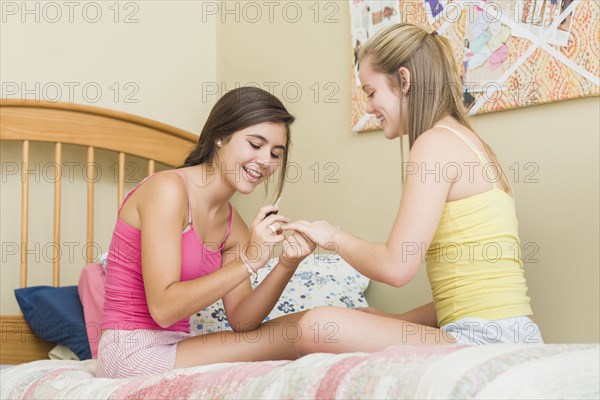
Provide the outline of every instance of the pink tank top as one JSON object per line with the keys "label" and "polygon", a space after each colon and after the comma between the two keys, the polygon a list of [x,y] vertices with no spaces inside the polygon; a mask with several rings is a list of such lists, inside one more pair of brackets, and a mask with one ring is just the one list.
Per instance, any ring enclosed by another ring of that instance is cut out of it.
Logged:
{"label": "pink tank top", "polygon": [[[189,319],[184,319],[166,328],[162,328],[153,320],[149,311],[146,299],[141,266],[141,231],[125,223],[118,217],[108,252],[105,291],[104,315],[101,329],[118,329],[122,330],[143,329],[178,331],[189,333]],[[181,281],[191,280],[211,273],[220,268],[222,259],[221,253],[232,226],[232,207],[229,203],[230,216],[225,238],[218,248],[215,244],[210,248],[199,240],[193,225],[191,205],[188,196],[188,225],[182,233]],[[119,209],[118,215],[127,200],[151,175],[145,179],[126,196]],[[184,177],[179,170],[163,171],[164,172],[174,172],[182,178],[187,185]]]}

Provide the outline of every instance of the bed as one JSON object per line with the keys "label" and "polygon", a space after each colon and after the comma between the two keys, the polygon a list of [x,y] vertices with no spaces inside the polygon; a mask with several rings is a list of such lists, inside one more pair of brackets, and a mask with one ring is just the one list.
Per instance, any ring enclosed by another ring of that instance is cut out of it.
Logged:
{"label": "bed", "polygon": [[[598,344],[496,345],[477,347],[459,345],[432,347],[392,346],[378,353],[314,354],[295,361],[278,361],[247,363],[225,363],[170,371],[164,374],[116,380],[95,378],[96,361],[71,348],[74,343],[65,342],[80,360],[51,360],[47,357],[60,341],[48,341],[47,333],[29,318],[30,314],[20,302],[20,312],[0,316],[2,340],[0,352],[0,399],[75,398],[79,399],[216,398],[512,398],[598,398],[600,394],[599,362],[600,348]],[[35,161],[30,158],[30,145],[35,142],[49,142],[53,148],[53,165],[64,165],[63,148],[67,145],[84,146],[88,168],[92,168],[98,151],[113,151],[117,160],[114,183],[114,199],[110,207],[116,208],[124,196],[127,185],[126,172],[128,159],[144,159],[146,176],[159,169],[178,166],[197,140],[195,135],[149,119],[84,105],[24,101],[0,101],[0,140],[20,143],[23,172]],[[337,257],[328,255],[304,261],[270,317],[323,305],[353,307],[367,305],[363,294],[369,282]],[[38,184],[23,173],[21,184],[20,227],[10,227],[20,232],[19,262],[3,263],[3,268],[18,270],[19,282],[17,287],[2,286],[3,293],[33,289],[28,283],[30,214],[39,205],[30,203],[30,186]],[[52,242],[59,244],[66,233],[61,230],[65,184],[58,178],[53,184],[53,196],[46,196],[52,212]],[[190,325],[199,334],[227,328],[219,303],[190,317]],[[46,283],[50,295],[43,302],[57,304],[64,314],[67,300],[61,300],[67,286],[61,286],[61,258],[54,256],[48,266],[52,272],[51,281]],[[95,243],[96,203],[95,181],[85,181],[85,244]],[[93,246],[87,246],[82,271],[90,271],[101,279],[102,263],[94,253]],[[81,283],[68,293],[81,299],[87,331],[86,341],[92,346],[87,309],[83,297],[88,288],[102,286],[93,284],[84,288]],[[313,268],[329,268],[317,280]],[[257,284],[270,270],[265,268],[253,284]],[[67,339],[77,336],[71,332]]]}

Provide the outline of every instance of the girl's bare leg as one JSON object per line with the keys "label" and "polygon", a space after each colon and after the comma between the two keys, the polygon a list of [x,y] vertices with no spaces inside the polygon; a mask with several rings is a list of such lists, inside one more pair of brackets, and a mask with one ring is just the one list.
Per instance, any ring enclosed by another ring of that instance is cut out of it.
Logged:
{"label": "girl's bare leg", "polygon": [[352,352],[375,352],[392,345],[402,344],[424,346],[454,344],[455,340],[451,335],[437,328],[388,317],[362,312],[357,310],[334,307],[320,307],[309,311],[300,319],[299,326],[302,331],[302,335],[295,345],[299,355],[321,352],[335,353]]}
{"label": "girl's bare leg", "polygon": [[226,331],[197,336],[190,338],[178,343],[177,347],[175,368],[180,368],[224,362],[260,361],[267,360],[292,360],[298,358],[294,343],[302,338],[298,323],[304,312],[282,316],[262,324],[256,329],[246,332],[236,332]]}

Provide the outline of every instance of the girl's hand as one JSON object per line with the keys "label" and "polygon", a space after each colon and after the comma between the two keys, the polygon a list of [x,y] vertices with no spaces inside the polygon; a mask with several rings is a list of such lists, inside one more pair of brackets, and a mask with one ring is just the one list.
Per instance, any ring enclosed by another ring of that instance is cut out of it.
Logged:
{"label": "girl's hand", "polygon": [[316,243],[315,243],[299,232],[294,232],[282,242],[282,251],[279,259],[279,263],[288,267],[295,268],[298,266],[303,259],[314,251],[316,247]]}
{"label": "girl's hand", "polygon": [[332,225],[326,221],[321,221],[309,222],[301,220],[289,224],[283,227],[283,231],[292,230],[302,233],[306,237],[326,249],[330,249],[332,244],[335,245],[334,240],[334,235],[339,232],[339,228]]}
{"label": "girl's hand", "polygon": [[273,250],[275,244],[283,242],[286,238],[283,234],[282,224],[289,222],[288,218],[284,216],[275,214],[264,218],[270,211],[277,211],[277,207],[270,205],[262,207],[257,214],[250,227],[250,237],[248,245],[242,250],[252,267],[257,270],[265,266],[271,257]]}

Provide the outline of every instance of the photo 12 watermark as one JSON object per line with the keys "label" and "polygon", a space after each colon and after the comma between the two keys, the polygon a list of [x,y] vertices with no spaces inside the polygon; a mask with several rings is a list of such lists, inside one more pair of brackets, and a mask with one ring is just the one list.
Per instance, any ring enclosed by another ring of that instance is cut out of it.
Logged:
{"label": "photo 12 watermark", "polygon": [[[41,263],[50,264],[54,262],[65,262],[70,264],[77,263],[83,263],[84,266],[88,261],[97,262],[101,261],[101,256],[109,249],[96,242],[63,241],[58,243],[53,241],[39,242],[41,241],[29,241],[26,246],[23,242],[2,240],[1,244],[1,260],[4,265],[11,264],[15,265],[26,260],[39,264]],[[87,254],[90,247],[92,250],[92,255],[91,260],[88,260]],[[126,254],[130,255],[134,254],[134,249],[128,249]]]}
{"label": "photo 12 watermark", "polygon": [[140,22],[140,5],[144,2],[127,1],[13,1],[0,1],[0,19],[3,24],[20,23],[20,24],[37,23],[53,24],[64,23],[72,24],[79,23],[97,24],[103,21],[108,21],[113,23],[136,24]]}
{"label": "photo 12 watermark", "polygon": [[41,81],[29,82],[3,81],[0,86],[0,96],[3,101],[12,100],[43,102],[48,102],[89,103],[93,104],[101,101],[105,102],[120,103],[139,103],[139,97],[140,88],[138,83],[130,81],[128,82],[120,82],[116,81],[109,83],[103,83],[91,81],[85,82],[68,81],[58,82],[54,81],[48,82],[39,82]]}
{"label": "photo 12 watermark", "polygon": [[293,81],[282,82],[272,81],[267,81],[263,82],[248,82],[244,83],[238,82],[231,83],[219,82],[202,82],[201,93],[201,98],[203,103],[213,103],[229,91],[241,88],[236,95],[241,96],[249,97],[256,96],[262,96],[262,94],[250,94],[242,88],[246,87],[254,87],[266,91],[268,95],[276,97],[288,103],[297,103],[304,99],[313,103],[328,104],[338,104],[340,100],[339,96],[340,86],[337,82],[327,81],[321,82],[315,81],[305,84]]}
{"label": "photo 12 watermark", "polygon": [[283,23],[294,24],[305,22],[331,24],[339,22],[342,10],[339,2],[333,1],[202,1],[201,22],[206,23],[212,19],[222,23],[247,23],[251,24],[264,23]]}
{"label": "photo 12 watermark", "polygon": [[404,183],[411,177],[415,177],[420,183],[431,182],[439,183],[442,182],[454,183],[464,179],[467,183],[473,183],[480,179],[491,184],[495,184],[501,182],[504,177],[508,180],[514,183],[523,183],[527,184],[536,183],[540,183],[540,165],[532,161],[523,162],[515,161],[508,168],[508,172],[497,162],[488,162],[482,165],[480,161],[450,162],[445,163],[437,162],[413,162],[409,161],[402,164],[405,172]]}

